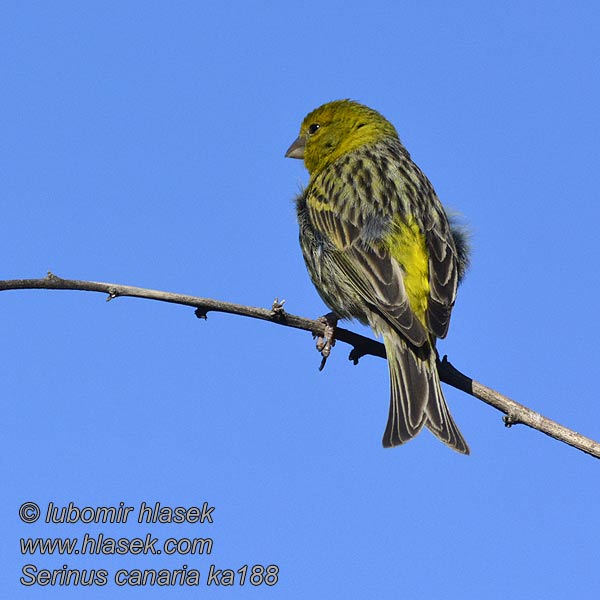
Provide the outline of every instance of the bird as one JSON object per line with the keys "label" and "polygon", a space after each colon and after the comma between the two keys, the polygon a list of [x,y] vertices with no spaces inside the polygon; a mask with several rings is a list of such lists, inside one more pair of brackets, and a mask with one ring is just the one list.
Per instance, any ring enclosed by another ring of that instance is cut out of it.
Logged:
{"label": "bird", "polygon": [[374,109],[352,100],[346,99],[328,102],[310,112],[302,121],[299,134],[286,152],[285,157],[302,159],[309,174],[309,182],[295,200],[301,250],[310,277],[319,294],[336,319],[354,319],[371,327],[376,336],[383,336],[390,377],[390,401],[388,418],[382,442],[384,447],[398,446],[412,439],[425,427],[444,443],[460,453],[469,454],[469,447],[451,415],[442,390],[437,369],[436,339],[446,337],[457,292],[470,260],[468,232],[446,212],[429,180],[411,158],[392,123]]}

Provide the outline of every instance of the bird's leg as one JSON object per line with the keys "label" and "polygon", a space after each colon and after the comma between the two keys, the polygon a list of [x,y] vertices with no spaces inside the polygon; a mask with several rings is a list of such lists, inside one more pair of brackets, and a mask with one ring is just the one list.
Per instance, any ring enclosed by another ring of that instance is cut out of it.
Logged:
{"label": "bird's leg", "polygon": [[316,339],[316,347],[323,357],[319,368],[320,372],[324,367],[329,356],[332,348],[335,344],[335,329],[339,318],[332,312],[318,318],[317,321],[321,323],[325,326],[325,331],[323,335],[313,335]]}

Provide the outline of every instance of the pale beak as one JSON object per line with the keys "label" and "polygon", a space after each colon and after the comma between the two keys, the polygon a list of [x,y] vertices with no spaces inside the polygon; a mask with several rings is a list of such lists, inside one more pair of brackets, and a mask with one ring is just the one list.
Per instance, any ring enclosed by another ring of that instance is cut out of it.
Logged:
{"label": "pale beak", "polygon": [[285,153],[285,157],[291,158],[302,159],[304,158],[304,152],[305,148],[306,140],[303,136],[299,136],[292,144]]}

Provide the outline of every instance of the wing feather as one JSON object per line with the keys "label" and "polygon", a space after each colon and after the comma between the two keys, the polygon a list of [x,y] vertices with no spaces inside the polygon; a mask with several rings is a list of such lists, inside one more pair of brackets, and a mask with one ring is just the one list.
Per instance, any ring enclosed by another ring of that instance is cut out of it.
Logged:
{"label": "wing feather", "polygon": [[421,346],[427,342],[430,336],[411,309],[406,291],[401,267],[383,246],[365,235],[373,231],[373,226],[365,228],[358,226],[368,220],[359,210],[337,210],[334,204],[323,205],[318,194],[313,196],[309,191],[307,198],[307,205],[311,222],[321,235],[332,243],[335,249],[331,256],[337,270],[343,274],[345,281],[355,295],[374,312],[380,315],[394,328],[403,334],[407,340],[416,346]]}
{"label": "wing feather", "polygon": [[458,282],[458,266],[450,231],[444,232],[437,228],[430,232],[426,239],[429,250],[429,276],[430,290],[427,314],[429,328],[436,337],[442,338],[446,336],[449,325],[451,313],[456,297]]}

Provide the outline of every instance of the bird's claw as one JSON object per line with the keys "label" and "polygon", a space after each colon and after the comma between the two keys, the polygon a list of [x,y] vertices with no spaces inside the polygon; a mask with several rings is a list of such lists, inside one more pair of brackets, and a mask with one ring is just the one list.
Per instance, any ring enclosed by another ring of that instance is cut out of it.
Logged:
{"label": "bird's claw", "polygon": [[322,360],[319,368],[320,372],[325,366],[327,360],[335,343],[335,331],[338,319],[334,313],[328,313],[328,314],[318,318],[317,321],[321,323],[326,327],[323,335],[315,334],[316,342],[316,347],[322,356]]}

